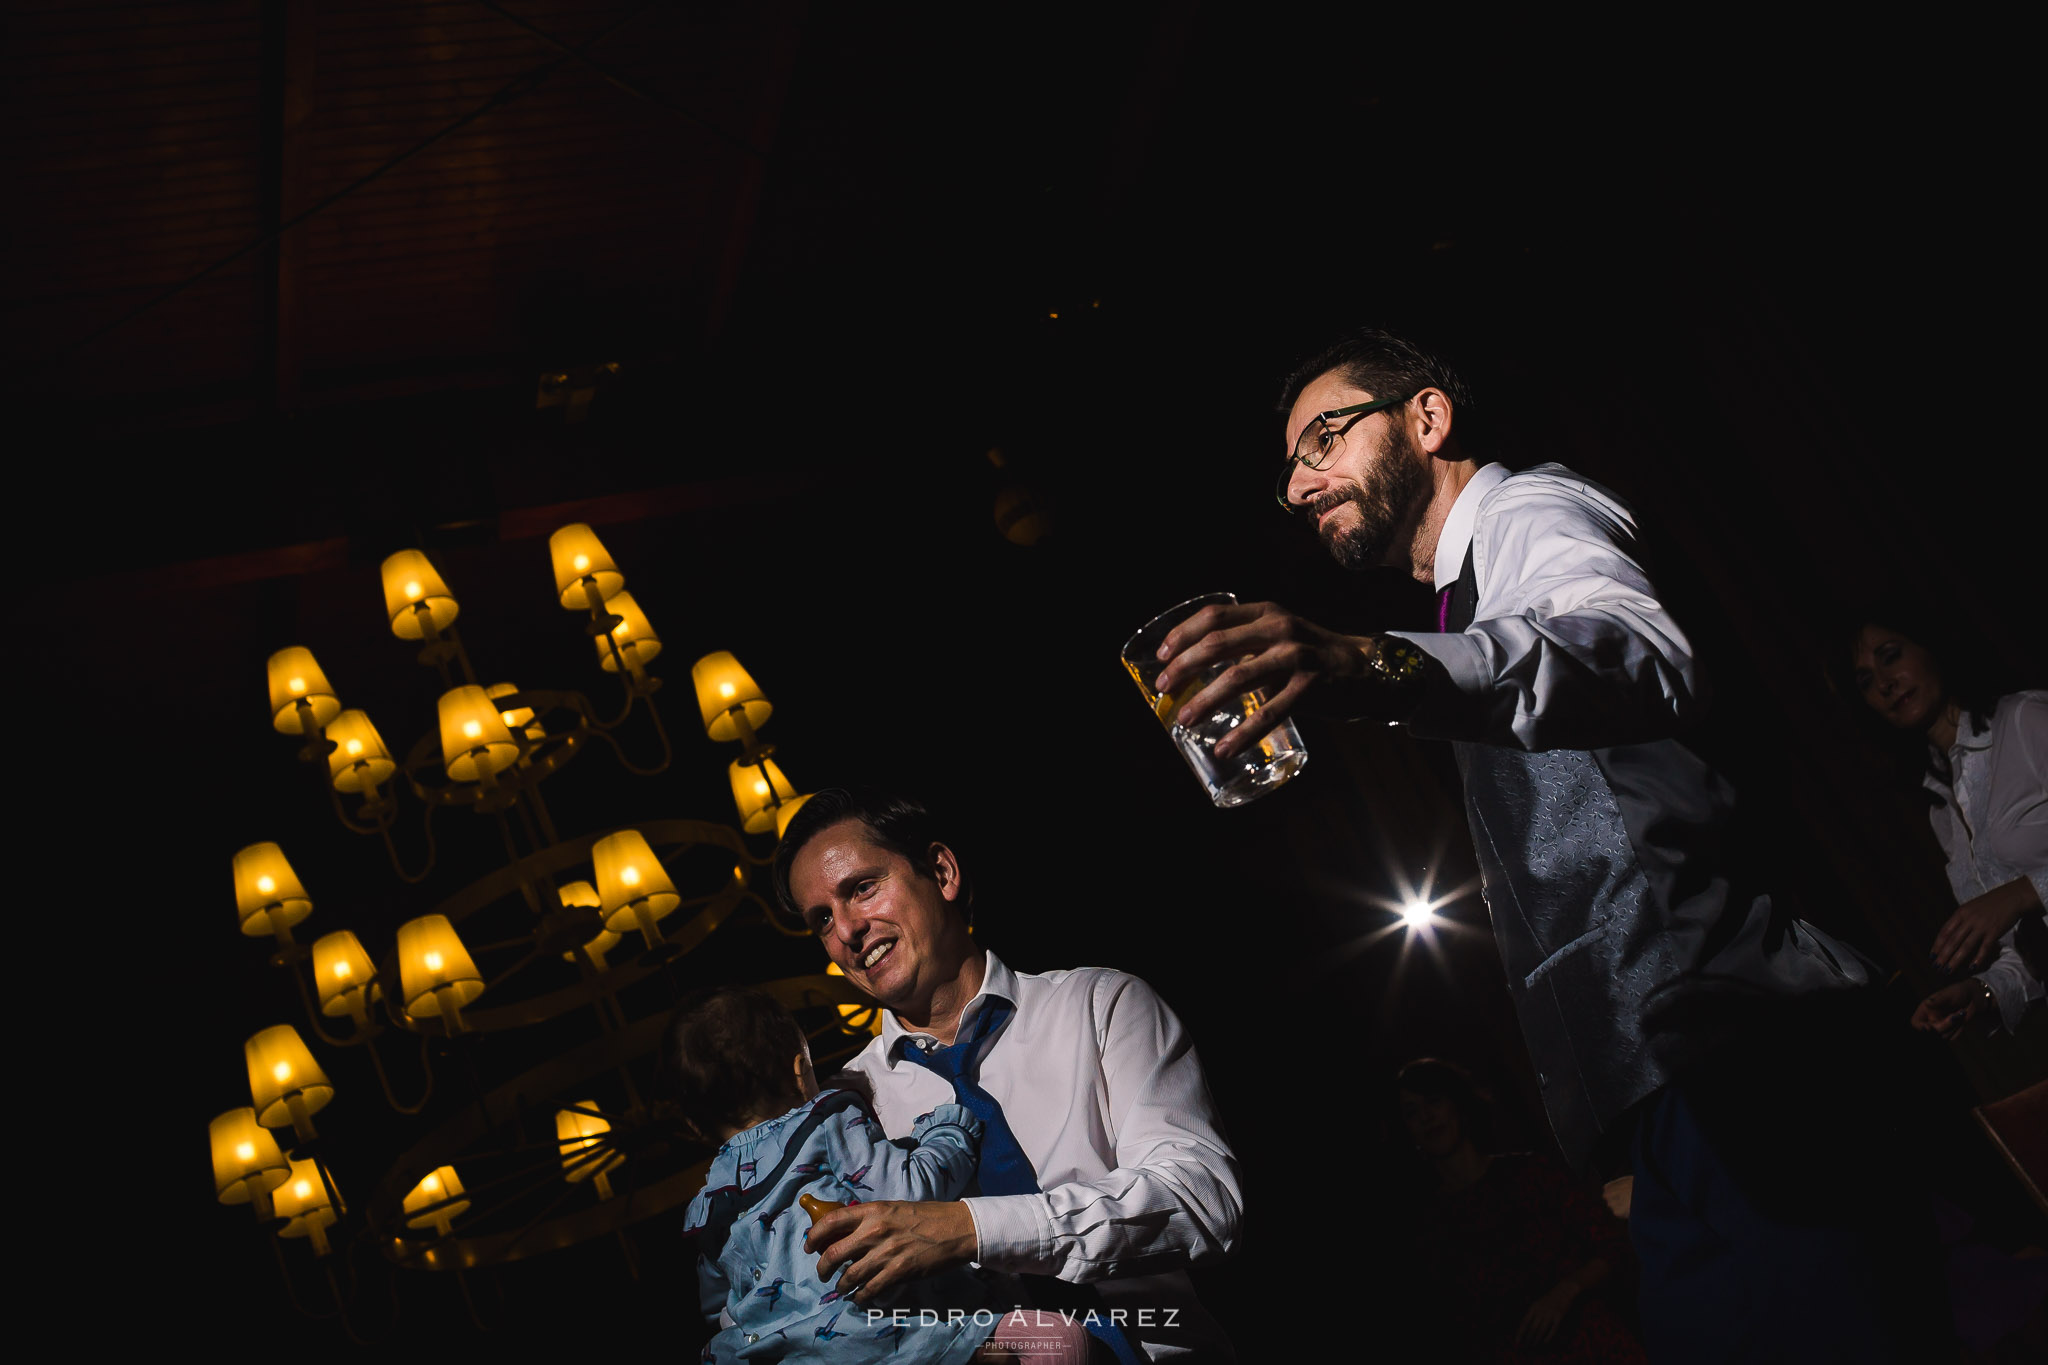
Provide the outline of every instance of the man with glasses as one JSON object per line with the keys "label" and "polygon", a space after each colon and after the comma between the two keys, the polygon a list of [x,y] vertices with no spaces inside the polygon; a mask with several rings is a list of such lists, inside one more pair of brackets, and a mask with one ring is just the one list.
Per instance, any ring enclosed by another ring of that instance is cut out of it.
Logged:
{"label": "man with glasses", "polygon": [[[1677,738],[1705,709],[1695,650],[1645,573],[1633,514],[1612,494],[1554,463],[1515,473],[1468,453],[1453,426],[1470,402],[1462,381],[1440,359],[1397,337],[1367,329],[1345,337],[1297,369],[1284,388],[1286,455],[1274,493],[1347,568],[1398,567],[1439,589],[1437,631],[1351,636],[1313,624],[1270,602],[1207,607],[1167,636],[1156,689],[1168,695],[1218,662],[1231,666],[1182,706],[1183,720],[1256,687],[1270,700],[1216,747],[1220,759],[1251,746],[1298,705],[1393,722],[1454,743],[1493,929],[1556,1139],[1581,1167],[1629,1152],[1635,1175],[1630,1231],[1640,1257],[1645,1331],[1656,1360],[1915,1360],[1940,1319],[1926,1315],[1928,1252],[1887,1206],[1881,1142],[1857,1126],[1874,1116],[1858,1066],[1840,1067],[1815,1036],[1852,1034],[1863,1025],[1873,968],[1850,949],[1776,907],[1737,857],[1732,788]],[[1853,1198],[1817,1198],[1809,1176],[1825,1169]]]}

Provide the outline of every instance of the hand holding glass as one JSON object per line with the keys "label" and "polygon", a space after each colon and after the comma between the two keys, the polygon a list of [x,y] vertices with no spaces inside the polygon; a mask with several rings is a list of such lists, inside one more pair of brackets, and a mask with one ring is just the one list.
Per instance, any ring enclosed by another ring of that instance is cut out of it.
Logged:
{"label": "hand holding glass", "polygon": [[1157,653],[1167,634],[1207,605],[1235,605],[1235,595],[1215,592],[1180,603],[1144,624],[1122,649],[1125,667],[1214,803],[1221,807],[1236,807],[1278,788],[1305,765],[1307,755],[1292,720],[1282,720],[1256,746],[1222,761],[1214,753],[1217,743],[1256,712],[1266,699],[1262,689],[1254,689],[1226,702],[1185,726],[1177,722],[1177,712],[1230,665],[1221,662],[1186,682],[1175,695],[1161,695],[1151,684],[1161,671]]}

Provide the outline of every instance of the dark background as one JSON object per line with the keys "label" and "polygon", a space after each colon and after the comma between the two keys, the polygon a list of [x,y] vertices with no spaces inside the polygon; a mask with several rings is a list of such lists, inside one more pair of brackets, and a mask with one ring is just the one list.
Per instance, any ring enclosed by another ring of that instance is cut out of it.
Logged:
{"label": "dark background", "polygon": [[[1480,395],[1460,427],[1485,458],[1564,461],[1632,500],[1697,631],[1807,913],[1895,968],[1901,1009],[1929,986],[1924,947],[1950,904],[1930,839],[1831,683],[1837,618],[1869,595],[1910,594],[1954,623],[2010,682],[2043,682],[2038,499],[2027,410],[2039,293],[2018,207],[2029,154],[1997,34],[1717,33],[1672,22],[1589,28],[1377,10],[1340,22],[1180,4],[1039,16],[987,32],[921,12],[793,6],[17,5],[6,49],[15,123],[6,297],[16,508],[43,574],[17,592],[16,714],[64,777],[31,828],[103,885],[61,892],[64,952],[99,955],[93,985],[52,995],[47,1032],[123,1060],[118,1104],[56,1054],[44,1057],[99,1176],[125,1188],[83,1224],[125,1310],[97,1330],[343,1344],[338,1326],[295,1318],[250,1216],[208,1197],[204,1123],[244,1099],[240,1039],[299,1006],[230,917],[229,855],[252,840],[281,840],[319,905],[300,937],[347,926],[377,945],[502,856],[487,822],[442,816],[442,869],[415,889],[341,828],[262,710],[264,657],[302,643],[399,749],[430,726],[436,682],[384,628],[375,566],[395,548],[426,548],[453,587],[480,673],[616,700],[573,616],[551,604],[544,537],[567,520],[595,523],[662,637],[676,766],[643,782],[590,753],[547,789],[565,836],[653,818],[730,819],[721,746],[691,723],[687,662],[735,650],[778,706],[768,732],[798,789],[875,778],[920,791],[951,814],[980,885],[979,936],[1018,969],[1113,964],[1153,981],[1193,1029],[1247,1176],[1243,1248],[1201,1286],[1251,1358],[1401,1342],[1417,1332],[1397,1212],[1419,1178],[1386,1128],[1391,1071],[1425,1052],[1470,1065],[1500,1100],[1507,1146],[1548,1143],[1477,895],[1453,898],[1431,943],[1375,935],[1404,888],[1468,889],[1470,854],[1443,754],[1390,729],[1303,723],[1312,765],[1284,792],[1237,812],[1210,809],[1123,679],[1113,652],[1137,622],[1180,598],[1221,587],[1357,630],[1424,623],[1430,596],[1394,575],[1345,575],[1271,505],[1278,376],[1337,327],[1377,321],[1444,347]],[[670,1220],[638,1229],[639,1282],[607,1242],[471,1279],[497,1350],[603,1336],[681,1350],[697,1331]],[[345,1193],[369,1188],[406,1135],[351,1054],[326,1119]],[[749,918],[723,928],[679,975],[765,979],[815,970],[813,950]],[[2007,1093],[2041,1072],[2039,1019],[2030,1037],[1970,1039],[1953,1051],[1951,1107]],[[445,1275],[401,1276],[408,1332],[464,1351],[471,1328]],[[614,362],[580,422],[535,405],[538,376]],[[992,509],[1020,481],[1052,528],[1029,548],[1002,538]],[[571,44],[625,26],[526,88],[509,84],[564,55],[508,14]],[[530,1061],[516,1036],[488,1037],[474,1055],[492,1076]],[[367,1254],[360,1325],[383,1331],[385,1276]],[[487,112],[351,192],[390,158],[494,99]],[[1297,1309],[1303,1279],[1343,1285],[1341,1309]]]}

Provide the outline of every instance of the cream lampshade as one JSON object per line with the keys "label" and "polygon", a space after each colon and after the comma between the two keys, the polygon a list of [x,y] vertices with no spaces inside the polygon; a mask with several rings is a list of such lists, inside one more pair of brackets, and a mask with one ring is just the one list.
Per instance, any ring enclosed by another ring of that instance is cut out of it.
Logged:
{"label": "cream lampshade", "polygon": [[607,600],[606,608],[622,620],[610,631],[610,639],[618,645],[618,657],[614,656],[613,649],[604,636],[598,636],[595,641],[601,666],[607,671],[618,672],[621,657],[625,660],[629,670],[636,664],[643,666],[654,659],[661,650],[662,644],[630,592],[621,592]]}
{"label": "cream lampshade", "polygon": [[419,640],[427,637],[429,623],[436,634],[453,623],[459,612],[458,604],[428,558],[419,550],[402,550],[388,557],[382,564],[382,578],[386,610],[392,631],[400,639]]}
{"label": "cream lampshade", "polygon": [[692,680],[699,701],[701,717],[710,738],[717,741],[751,740],[753,731],[767,722],[773,708],[752,678],[730,652],[719,651],[705,656],[692,666]]}
{"label": "cream lampshade", "polygon": [[626,829],[597,842],[591,850],[606,928],[616,932],[638,927],[650,947],[661,941],[655,922],[673,912],[681,902],[672,883],[641,833]]}
{"label": "cream lampshade", "polygon": [[362,710],[352,709],[340,712],[326,729],[326,735],[336,746],[328,756],[331,782],[337,791],[351,793],[369,791],[387,781],[396,770],[396,765],[377,730]]}
{"label": "cream lampshade", "polygon": [[481,686],[470,685],[453,688],[440,697],[439,720],[445,768],[451,780],[459,782],[482,782],[515,763],[520,753],[496,705]]}
{"label": "cream lampshade", "polygon": [[274,1192],[275,1216],[289,1221],[277,1234],[284,1238],[310,1238],[317,1255],[325,1256],[330,1250],[325,1233],[344,1210],[336,1210],[330,1197],[327,1180],[311,1158],[291,1161],[289,1177]]}
{"label": "cream lampshade", "polygon": [[549,545],[557,591],[563,608],[586,611],[592,606],[585,589],[593,582],[600,598],[608,601],[625,586],[625,578],[588,524],[578,523],[562,527],[551,535]]}
{"label": "cream lampshade", "polygon": [[812,794],[802,794],[786,800],[775,808],[775,830],[778,841],[784,836],[791,821],[800,807],[809,800]]}
{"label": "cream lampshade", "polygon": [[302,700],[311,706],[315,726],[324,726],[341,711],[341,704],[310,651],[302,647],[289,647],[271,655],[268,662],[269,695],[275,730],[290,734],[304,734],[303,713],[298,706]]}
{"label": "cream lampshade", "polygon": [[253,1035],[245,1042],[245,1058],[258,1123],[267,1128],[293,1127],[297,1139],[303,1143],[317,1136],[310,1118],[333,1099],[333,1087],[292,1025],[277,1025]]}
{"label": "cream lampshade", "polygon": [[443,1165],[425,1176],[403,1199],[402,1207],[408,1227],[419,1228],[433,1227],[443,1238],[452,1234],[452,1220],[470,1209],[470,1202],[465,1198],[462,1182],[452,1166]]}
{"label": "cream lampshade", "polygon": [[413,1017],[442,1017],[451,1033],[462,1030],[461,1010],[484,992],[485,985],[471,958],[449,919],[443,915],[425,915],[401,925],[396,939],[404,1010]]}
{"label": "cream lampshade", "polygon": [[795,798],[795,791],[772,758],[763,757],[750,765],[736,759],[729,766],[729,779],[733,796],[745,832],[751,834],[764,833],[777,826],[777,808],[781,803]]}
{"label": "cream lampshade", "polygon": [[282,942],[291,942],[290,927],[308,917],[314,905],[276,842],[265,842],[247,846],[233,856],[233,874],[241,933],[255,938],[273,934]]}
{"label": "cream lampshade", "polygon": [[353,932],[343,930],[323,935],[313,944],[313,967],[322,1013],[331,1017],[347,1014],[362,1028],[368,1025],[367,1006],[378,995],[374,965]]}
{"label": "cream lampshade", "polygon": [[287,1180],[289,1165],[270,1130],[257,1123],[255,1110],[247,1106],[222,1113],[209,1123],[209,1138],[218,1199],[223,1204],[255,1203],[259,1218],[271,1217],[269,1192]]}
{"label": "cream lampshade", "polygon": [[600,1146],[601,1135],[612,1131],[609,1122],[595,1113],[596,1107],[594,1101],[578,1101],[576,1107],[559,1110],[557,1114],[558,1139],[567,1180],[573,1184],[592,1179],[601,1200],[613,1197],[607,1174],[623,1162],[623,1156],[615,1152],[604,1156],[584,1155],[588,1150]]}

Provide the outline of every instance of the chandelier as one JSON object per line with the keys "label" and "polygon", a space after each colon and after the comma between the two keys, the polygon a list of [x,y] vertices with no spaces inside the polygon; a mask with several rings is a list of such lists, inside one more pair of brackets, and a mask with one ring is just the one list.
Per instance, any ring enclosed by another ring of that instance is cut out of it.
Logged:
{"label": "chandelier", "polygon": [[[807,938],[753,883],[804,796],[797,793],[758,736],[773,707],[732,653],[707,653],[690,669],[700,721],[711,740],[740,746],[727,768],[737,823],[673,819],[562,838],[541,787],[592,746],[608,746],[626,773],[650,778],[671,766],[675,750],[655,700],[663,681],[647,671],[664,646],[609,553],[587,524],[560,527],[549,540],[558,605],[583,616],[599,664],[624,690],[619,712],[605,718],[582,692],[481,685],[456,628],[460,604],[425,553],[404,549],[382,562],[382,590],[391,632],[440,676],[436,725],[399,758],[363,710],[347,709],[309,648],[280,649],[267,663],[271,722],[319,777],[341,825],[382,843],[393,872],[405,883],[425,883],[440,860],[432,822],[443,808],[458,807],[501,827],[505,860],[374,946],[341,927],[302,945],[293,931],[317,914],[314,895],[277,843],[253,843],[232,856],[239,931],[275,944],[268,962],[295,980],[308,1034],[291,1022],[259,1028],[244,1044],[250,1102],[214,1117],[209,1132],[217,1199],[247,1206],[274,1240],[293,1304],[364,1339],[351,1311],[359,1259],[374,1253],[396,1271],[452,1271],[475,1320],[464,1272],[616,1235],[633,1263],[626,1227],[680,1207],[700,1188],[710,1151],[681,1137],[645,1089],[645,1061],[658,1047],[679,960],[749,907],[781,935]],[[366,1054],[388,1106],[409,1123],[410,1146],[396,1153],[331,1150],[317,1124],[328,1105],[349,1103],[306,1038],[335,1055]],[[802,1020],[822,1063],[851,1052],[880,1030],[880,1010],[836,969],[761,983]],[[519,1072],[489,1085],[470,1050],[482,1036],[514,1039]],[[548,1056],[536,1028],[589,1010],[596,1033]],[[652,765],[635,764],[620,736],[642,711],[660,749]],[[393,833],[414,804],[423,859],[411,870]],[[305,1309],[296,1282],[324,1272],[329,1306]],[[393,1083],[400,1058],[416,1053],[417,1082]],[[370,1191],[357,1208],[344,1198],[343,1183]]]}

